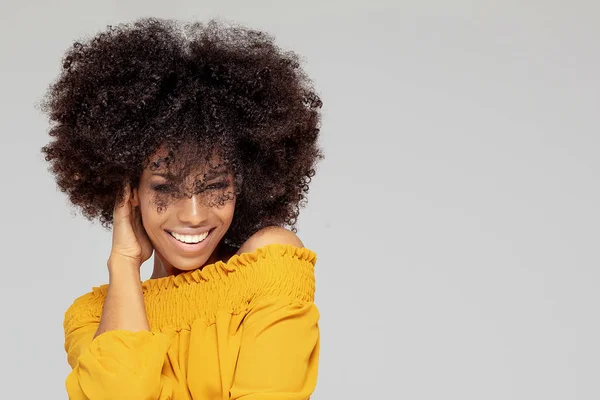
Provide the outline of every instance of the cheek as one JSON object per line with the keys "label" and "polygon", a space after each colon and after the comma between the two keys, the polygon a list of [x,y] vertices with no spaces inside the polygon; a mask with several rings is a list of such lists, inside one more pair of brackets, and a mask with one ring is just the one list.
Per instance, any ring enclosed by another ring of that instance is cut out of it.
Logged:
{"label": "cheek", "polygon": [[233,219],[235,207],[235,200],[232,200],[223,205],[223,207],[214,210],[220,220],[227,224],[230,224]]}
{"label": "cheek", "polygon": [[152,230],[155,226],[160,225],[166,214],[164,211],[159,213],[157,206],[152,200],[151,196],[146,195],[142,195],[140,198],[140,209],[144,226],[146,230]]}

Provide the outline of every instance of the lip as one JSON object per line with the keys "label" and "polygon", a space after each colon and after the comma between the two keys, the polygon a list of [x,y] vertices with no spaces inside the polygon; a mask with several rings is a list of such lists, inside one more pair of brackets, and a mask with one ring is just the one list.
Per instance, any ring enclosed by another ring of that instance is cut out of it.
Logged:
{"label": "lip", "polygon": [[[174,246],[182,252],[187,253],[196,253],[201,251],[205,249],[207,245],[207,243],[211,240],[214,229],[215,228],[211,228],[207,237],[201,242],[196,244],[189,244],[181,242],[174,238],[168,231],[164,231],[168,238]],[[201,233],[180,233],[187,235],[197,235]],[[205,229],[202,233],[207,231]],[[179,234],[180,232],[174,232]]]}
{"label": "lip", "polygon": [[191,235],[191,236],[204,234],[204,233],[212,230],[213,228],[207,228],[200,230],[183,229],[179,230],[169,230],[166,232],[171,232],[176,233],[182,235]]}

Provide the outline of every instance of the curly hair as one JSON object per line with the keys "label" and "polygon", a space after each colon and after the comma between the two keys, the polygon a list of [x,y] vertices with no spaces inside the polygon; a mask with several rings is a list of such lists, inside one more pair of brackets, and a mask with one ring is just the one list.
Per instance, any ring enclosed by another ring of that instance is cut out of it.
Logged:
{"label": "curly hair", "polygon": [[[315,165],[323,156],[317,144],[321,117],[320,110],[322,103],[302,69],[297,54],[279,49],[269,34],[216,20],[183,24],[177,21],[145,17],[131,23],[112,26],[90,39],[75,42],[63,56],[61,74],[50,86],[41,103],[41,108],[52,122],[49,133],[53,140],[41,149],[59,188],[89,221],[98,218],[104,227],[111,228],[113,206],[123,198],[125,184],[136,186],[152,155],[162,148],[168,149],[170,163],[175,159],[190,164],[197,164],[200,156],[210,157],[216,151],[232,172],[237,183],[234,219],[223,241],[231,246],[238,246],[254,232],[269,225],[288,226],[294,231],[300,207],[305,205],[310,182],[315,172]],[[190,144],[194,151],[184,151]]]}

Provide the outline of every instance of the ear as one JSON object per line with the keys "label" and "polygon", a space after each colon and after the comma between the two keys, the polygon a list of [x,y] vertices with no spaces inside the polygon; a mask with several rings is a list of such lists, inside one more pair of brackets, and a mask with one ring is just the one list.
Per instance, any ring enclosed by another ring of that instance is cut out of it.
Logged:
{"label": "ear", "polygon": [[132,190],[131,202],[132,206],[139,206],[139,195],[137,187]]}

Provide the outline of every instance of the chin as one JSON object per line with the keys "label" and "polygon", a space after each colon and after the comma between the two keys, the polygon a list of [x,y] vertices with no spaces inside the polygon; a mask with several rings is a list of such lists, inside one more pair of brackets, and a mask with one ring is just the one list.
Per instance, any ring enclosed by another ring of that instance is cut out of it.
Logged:
{"label": "chin", "polygon": [[202,257],[194,258],[184,258],[176,257],[171,259],[167,258],[165,260],[172,266],[174,274],[191,271],[199,268],[206,264],[210,258],[210,254]]}

